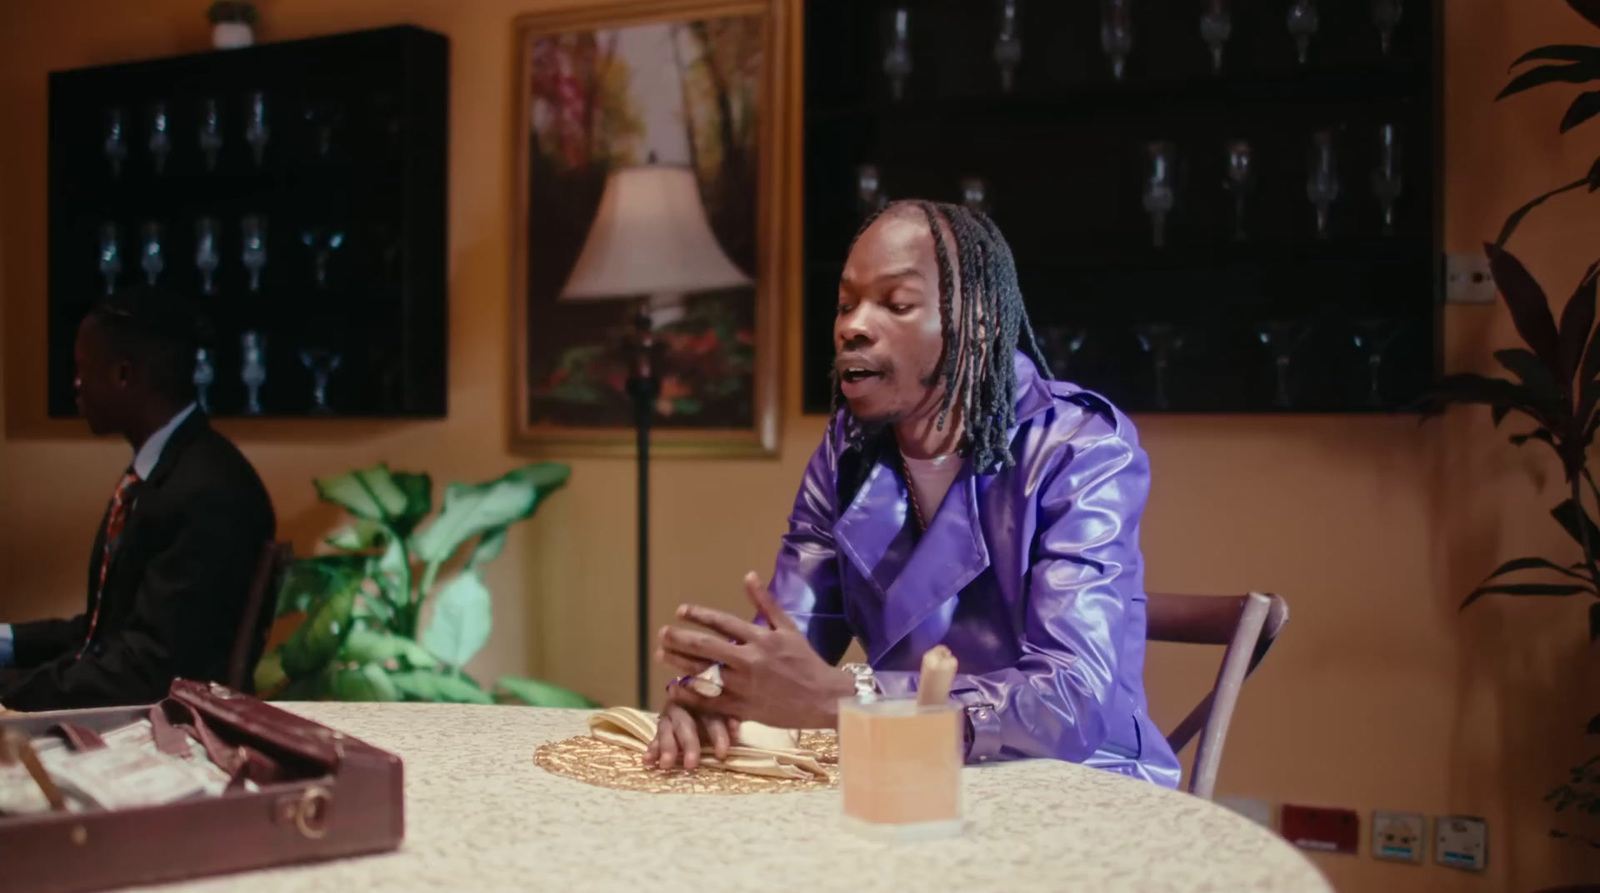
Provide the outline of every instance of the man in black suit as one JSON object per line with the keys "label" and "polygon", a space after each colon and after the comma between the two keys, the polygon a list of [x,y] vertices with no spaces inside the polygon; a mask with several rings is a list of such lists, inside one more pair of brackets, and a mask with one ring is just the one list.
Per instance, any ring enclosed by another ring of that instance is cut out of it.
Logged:
{"label": "man in black suit", "polygon": [[8,709],[29,711],[145,703],[161,699],[174,678],[223,681],[258,558],[276,531],[271,501],[254,469],[230,441],[212,428],[194,401],[195,339],[192,312],[177,299],[148,290],[95,308],[81,323],[75,346],[79,411],[95,435],[122,435],[135,451],[99,528],[90,560],[87,611],[71,620],[54,619],[0,626],[0,702]]}

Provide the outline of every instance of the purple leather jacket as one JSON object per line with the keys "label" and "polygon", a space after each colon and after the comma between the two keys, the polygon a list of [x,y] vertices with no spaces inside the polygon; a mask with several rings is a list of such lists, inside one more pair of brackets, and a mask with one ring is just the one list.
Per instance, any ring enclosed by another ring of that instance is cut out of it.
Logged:
{"label": "purple leather jacket", "polygon": [[[1146,622],[1139,526],[1149,487],[1149,466],[1131,422],[1105,399],[1068,383],[1045,381],[1029,358],[1018,353],[1016,420],[1010,439],[1015,466],[992,473],[975,473],[969,458],[919,541],[907,523],[908,492],[892,448],[869,469],[860,469],[857,428],[846,409],[835,419],[806,469],[772,577],[771,590],[825,660],[837,664],[854,638],[860,641],[882,689],[890,696],[914,695],[922,654],[944,643],[960,662],[951,697],[965,705],[968,727],[967,762],[1035,757],[1069,760],[1177,787],[1181,772],[1174,754],[1148,716],[1142,681]],[[862,481],[852,497],[841,493],[841,476]]]}

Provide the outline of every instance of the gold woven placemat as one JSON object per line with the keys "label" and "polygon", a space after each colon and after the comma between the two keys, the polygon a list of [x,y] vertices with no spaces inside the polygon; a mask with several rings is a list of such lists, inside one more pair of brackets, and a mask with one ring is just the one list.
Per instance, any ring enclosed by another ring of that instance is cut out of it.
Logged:
{"label": "gold woven placemat", "polygon": [[538,748],[534,756],[535,763],[546,771],[593,785],[615,789],[651,793],[726,794],[773,793],[825,790],[838,784],[838,755],[837,734],[825,731],[801,732],[800,746],[816,753],[828,777],[798,780],[765,777],[711,768],[661,770],[644,766],[642,754],[589,736],[581,736],[546,744]]}

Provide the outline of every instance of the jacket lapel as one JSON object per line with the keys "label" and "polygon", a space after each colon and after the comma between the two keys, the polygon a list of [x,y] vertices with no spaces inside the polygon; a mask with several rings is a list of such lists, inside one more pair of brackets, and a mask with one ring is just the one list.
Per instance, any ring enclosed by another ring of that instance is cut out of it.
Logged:
{"label": "jacket lapel", "polygon": [[[137,482],[131,488],[127,498],[129,502],[121,536],[116,549],[111,556],[111,565],[107,574],[106,590],[112,590],[112,578],[118,571],[121,559],[138,540],[141,504],[160,488],[179,460],[182,454],[208,425],[197,408],[172,434],[165,445],[148,479]],[[106,523],[103,519],[97,544],[103,549]]]}

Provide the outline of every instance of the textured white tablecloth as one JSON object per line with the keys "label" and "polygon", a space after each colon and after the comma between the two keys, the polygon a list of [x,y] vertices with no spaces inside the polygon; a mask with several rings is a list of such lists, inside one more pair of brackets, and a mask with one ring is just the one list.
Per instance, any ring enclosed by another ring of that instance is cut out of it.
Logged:
{"label": "textured white tablecloth", "polygon": [[628,891],[634,893],[765,891],[792,893],[895,891],[1181,891],[1330,893],[1331,888],[1311,863],[1279,836],[1219,806],[1114,774],[1056,761],[1025,761],[965,770],[968,829],[961,838],[898,847],[861,840],[839,827],[839,795],[834,792],[732,795],[651,795],[604,789],[549,774],[533,764],[533,752],[541,743],[586,733],[585,712],[463,705],[309,703],[278,705],[400,755],[405,764],[406,840],[398,852],[144,888],[149,890],[351,893],[358,891]]}

